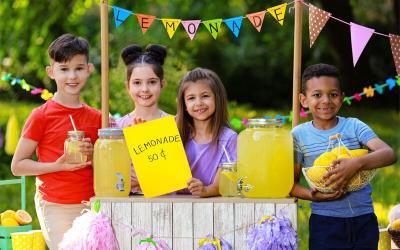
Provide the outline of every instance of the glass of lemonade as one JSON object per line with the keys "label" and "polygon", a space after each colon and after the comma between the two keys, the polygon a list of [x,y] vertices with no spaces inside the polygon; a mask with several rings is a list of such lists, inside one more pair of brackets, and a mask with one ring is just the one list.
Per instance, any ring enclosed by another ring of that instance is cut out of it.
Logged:
{"label": "glass of lemonade", "polygon": [[87,160],[87,156],[84,154],[80,152],[80,146],[84,143],[83,141],[85,134],[83,131],[77,131],[73,130],[75,131],[68,131],[67,136],[68,134],[68,136],[64,143],[64,153],[66,157],[66,162],[69,163],[75,164],[76,163],[85,163]]}
{"label": "glass of lemonade", "polygon": [[237,187],[237,177],[236,166],[236,162],[226,162],[220,164],[221,172],[219,178],[219,191],[220,195],[226,197],[230,197],[237,196],[238,192]]}

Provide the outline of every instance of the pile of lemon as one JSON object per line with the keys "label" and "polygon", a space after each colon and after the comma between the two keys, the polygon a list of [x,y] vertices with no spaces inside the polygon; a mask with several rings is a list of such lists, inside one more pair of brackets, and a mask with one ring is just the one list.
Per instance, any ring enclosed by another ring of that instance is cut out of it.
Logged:
{"label": "pile of lemon", "polygon": [[1,222],[1,226],[17,226],[24,225],[28,224],[32,222],[32,218],[28,212],[24,210],[12,211],[14,210],[7,210],[0,214]]}
{"label": "pile of lemon", "polygon": [[[307,181],[311,187],[314,187],[321,192],[327,193],[335,191],[331,188],[336,184],[334,182],[329,186],[325,186],[326,180],[322,179],[324,175],[331,170],[330,164],[336,159],[345,158],[353,158],[362,156],[368,154],[368,150],[364,149],[360,149],[350,150],[344,147],[336,147],[331,150],[326,152],[322,154],[314,160],[313,167],[303,169],[303,171]],[[346,191],[355,191],[360,189],[370,182],[376,170],[362,170],[354,175],[347,186]]]}

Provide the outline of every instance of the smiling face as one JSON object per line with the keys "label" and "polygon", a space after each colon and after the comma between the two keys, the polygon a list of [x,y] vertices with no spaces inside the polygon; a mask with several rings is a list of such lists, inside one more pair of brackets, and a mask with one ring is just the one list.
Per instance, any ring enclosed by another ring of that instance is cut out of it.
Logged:
{"label": "smiling face", "polygon": [[129,92],[135,104],[135,107],[141,106],[142,107],[151,107],[157,104],[160,96],[161,90],[164,85],[164,81],[161,81],[159,77],[155,74],[151,66],[147,64],[143,64],[145,65],[138,66],[133,69],[129,80],[128,87]]}
{"label": "smiling face", "polygon": [[184,100],[187,111],[194,121],[209,121],[215,113],[216,106],[215,105],[215,96],[211,89],[209,84],[201,80],[194,82],[188,82],[186,90],[184,92]]}
{"label": "smiling face", "polygon": [[342,104],[344,95],[341,90],[339,83],[337,79],[333,77],[323,76],[319,77],[314,77],[308,80],[306,84],[306,89],[305,94],[300,94],[300,101],[303,107],[308,108],[311,112],[313,116],[313,120],[315,124],[325,124],[334,121],[336,125],[336,116]]}
{"label": "smiling face", "polygon": [[64,62],[60,62],[52,61],[51,65],[46,67],[47,73],[51,79],[54,79],[57,85],[57,93],[65,97],[79,95],[81,90],[84,86],[87,79],[93,70],[93,64],[88,64],[86,55],[78,54],[71,58],[71,60]]}

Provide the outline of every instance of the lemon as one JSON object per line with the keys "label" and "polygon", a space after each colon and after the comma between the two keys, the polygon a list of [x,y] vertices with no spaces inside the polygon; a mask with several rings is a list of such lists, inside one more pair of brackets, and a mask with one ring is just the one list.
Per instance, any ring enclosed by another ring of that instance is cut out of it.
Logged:
{"label": "lemon", "polygon": [[28,224],[32,222],[32,218],[30,214],[27,211],[23,210],[18,210],[15,214],[14,218],[20,225],[24,225]]}
{"label": "lemon", "polygon": [[234,183],[236,183],[236,180],[235,173],[231,172],[223,171],[224,172],[220,172],[225,176],[231,181]]}
{"label": "lemon", "polygon": [[1,225],[4,226],[19,226],[18,222],[13,218],[7,217],[9,218],[6,218],[2,219],[2,221]]}
{"label": "lemon", "polygon": [[331,150],[332,153],[337,157],[339,155],[348,155],[348,150],[343,146],[339,146],[341,147],[336,147]]}
{"label": "lemon", "polygon": [[394,230],[400,230],[400,219],[397,219],[394,221],[393,222],[391,226],[391,229]]}
{"label": "lemon", "polygon": [[332,161],[336,159],[336,155],[331,152],[325,152],[315,159],[313,166],[328,166],[330,165]]}
{"label": "lemon", "polygon": [[363,156],[368,154],[368,150],[364,149],[356,149],[354,150],[350,150],[352,158],[353,157],[354,159],[354,157],[358,157]]}
{"label": "lemon", "polygon": [[328,168],[320,167],[310,167],[306,173],[309,179],[318,187],[322,187],[324,184],[323,176],[328,172]]}
{"label": "lemon", "polygon": [[0,219],[1,217],[1,221],[2,221],[7,218],[14,218],[16,212],[12,210],[7,210],[2,213],[1,214]]}

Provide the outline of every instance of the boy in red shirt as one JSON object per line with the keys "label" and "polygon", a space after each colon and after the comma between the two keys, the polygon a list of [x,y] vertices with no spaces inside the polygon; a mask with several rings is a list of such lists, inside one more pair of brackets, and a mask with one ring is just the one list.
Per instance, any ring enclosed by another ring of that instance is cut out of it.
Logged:
{"label": "boy in red shirt", "polygon": [[[36,186],[35,205],[37,214],[46,242],[50,249],[58,249],[58,244],[62,241],[64,233],[71,227],[74,219],[79,216],[82,210],[87,207],[81,202],[89,200],[94,194],[93,187],[93,170],[91,164],[93,145],[97,138],[97,132],[101,125],[101,113],[85,104],[80,102],[80,93],[93,69],[93,65],[88,63],[89,45],[85,39],[68,34],[64,34],[51,43],[48,49],[51,64],[45,68],[48,76],[56,82],[57,90],[53,98],[31,112],[24,126],[22,134],[12,161],[11,168],[14,175],[19,176],[36,176]],[[78,130],[84,131],[86,137],[79,150],[87,156],[88,161],[83,164],[67,164],[64,152],[64,141],[66,140],[68,131],[74,130],[68,115],[71,115]],[[35,151],[39,161],[33,161],[32,156]]]}

